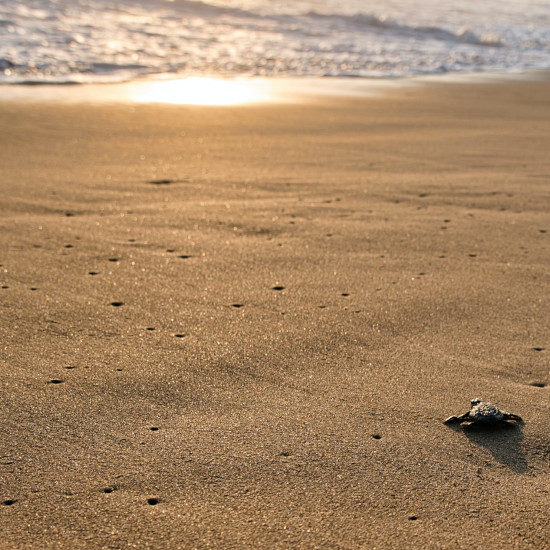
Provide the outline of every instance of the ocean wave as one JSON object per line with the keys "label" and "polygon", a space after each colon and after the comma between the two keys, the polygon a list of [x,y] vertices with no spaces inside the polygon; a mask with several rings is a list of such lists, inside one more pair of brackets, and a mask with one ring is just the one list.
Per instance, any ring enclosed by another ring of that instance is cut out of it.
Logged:
{"label": "ocean wave", "polygon": [[[483,46],[494,47],[502,47],[502,42],[497,36],[485,37],[476,35],[473,31],[464,28],[456,32],[441,27],[429,26],[412,26],[401,24],[391,19],[371,14],[360,13],[349,15],[333,13],[323,13],[313,10],[302,13],[287,14],[283,13],[266,14],[262,12],[227,6],[222,6],[194,0],[178,0],[170,3],[175,9],[183,13],[192,14],[196,16],[217,17],[223,16],[249,20],[253,19],[260,20],[263,26],[269,20],[285,26],[286,31],[289,27],[297,32],[303,32],[311,22],[303,20],[323,21],[327,24],[348,28],[366,27],[398,33],[406,37],[424,38]],[[166,6],[165,2],[156,2],[160,6]],[[298,21],[301,25],[295,26]],[[141,6],[146,2],[140,2]]]}
{"label": "ocean wave", "polygon": [[411,0],[404,0],[386,13],[365,13],[360,10],[364,3],[359,0],[327,0],[322,6],[333,11],[321,12],[315,0],[301,0],[293,5],[270,0],[186,0],[27,0],[23,6],[19,0],[3,0],[0,6],[0,82],[45,81],[91,81],[122,80],[147,74],[170,73],[186,76],[193,75],[330,76],[392,77],[441,72],[499,70],[550,66],[550,29],[536,9],[531,16],[518,14],[529,11],[525,7],[510,14],[495,11],[499,0],[485,0],[481,10],[476,0],[462,0],[462,8],[467,3],[470,9],[460,18],[451,8],[441,11],[448,0],[427,0],[423,11]]}
{"label": "ocean wave", "polygon": [[309,11],[306,16],[310,18],[348,27],[366,27],[400,34],[405,37],[412,37],[422,39],[433,39],[448,42],[462,43],[490,47],[500,47],[504,44],[496,35],[489,38],[477,35],[469,29],[460,29],[457,33],[441,27],[429,26],[412,26],[400,24],[392,20],[368,14],[343,15],[331,14],[325,14],[314,11]]}

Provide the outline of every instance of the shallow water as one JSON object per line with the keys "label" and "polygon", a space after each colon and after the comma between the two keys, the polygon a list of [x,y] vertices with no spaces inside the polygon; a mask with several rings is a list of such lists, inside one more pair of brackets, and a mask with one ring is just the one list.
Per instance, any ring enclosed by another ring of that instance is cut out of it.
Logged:
{"label": "shallow water", "polygon": [[121,81],[148,74],[209,75],[393,77],[454,72],[490,71],[512,71],[531,67],[550,68],[550,1],[472,0],[425,0],[421,2],[388,0],[378,2],[327,0],[323,1],[301,0],[293,2],[262,0],[173,0],[3,0],[0,6],[0,82],[88,82]]}

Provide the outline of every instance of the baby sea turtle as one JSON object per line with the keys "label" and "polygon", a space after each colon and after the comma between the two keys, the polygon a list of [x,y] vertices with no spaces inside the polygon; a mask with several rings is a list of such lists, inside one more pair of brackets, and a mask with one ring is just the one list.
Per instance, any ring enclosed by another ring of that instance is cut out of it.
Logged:
{"label": "baby sea turtle", "polygon": [[471,409],[463,415],[457,416],[452,416],[446,419],[444,423],[465,423],[470,424],[477,423],[493,425],[504,423],[509,420],[512,420],[518,422],[522,422],[522,418],[520,416],[501,410],[494,404],[486,402],[479,398],[471,399]]}

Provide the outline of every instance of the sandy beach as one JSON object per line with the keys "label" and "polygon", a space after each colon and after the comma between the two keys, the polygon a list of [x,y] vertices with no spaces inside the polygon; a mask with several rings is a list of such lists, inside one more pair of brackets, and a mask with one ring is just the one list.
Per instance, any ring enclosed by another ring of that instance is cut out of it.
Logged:
{"label": "sandy beach", "polygon": [[[407,548],[549,548],[549,396],[550,82],[542,80],[485,83],[436,83],[393,89],[379,97],[322,97],[310,102],[214,107],[135,104],[66,104],[4,101],[0,103],[0,545],[4,548]],[[523,417],[524,425],[500,429],[452,428],[442,423],[447,416],[466,412],[473,397],[481,397]]]}

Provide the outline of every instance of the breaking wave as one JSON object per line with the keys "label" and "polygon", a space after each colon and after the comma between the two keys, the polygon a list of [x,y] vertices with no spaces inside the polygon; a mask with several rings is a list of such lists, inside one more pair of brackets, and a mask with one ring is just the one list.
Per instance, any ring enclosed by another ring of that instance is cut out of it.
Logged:
{"label": "breaking wave", "polygon": [[299,0],[292,4],[275,0],[194,0],[33,0],[3,0],[0,6],[0,83],[37,82],[84,82],[124,80],[147,74],[214,75],[399,77],[417,74],[463,71],[508,70],[550,66],[550,16],[536,0],[527,0],[519,7],[510,0],[462,0],[458,10],[450,0],[424,0],[422,11],[414,0],[377,2],[378,12],[367,13],[361,0],[325,0],[322,11],[314,0]]}

